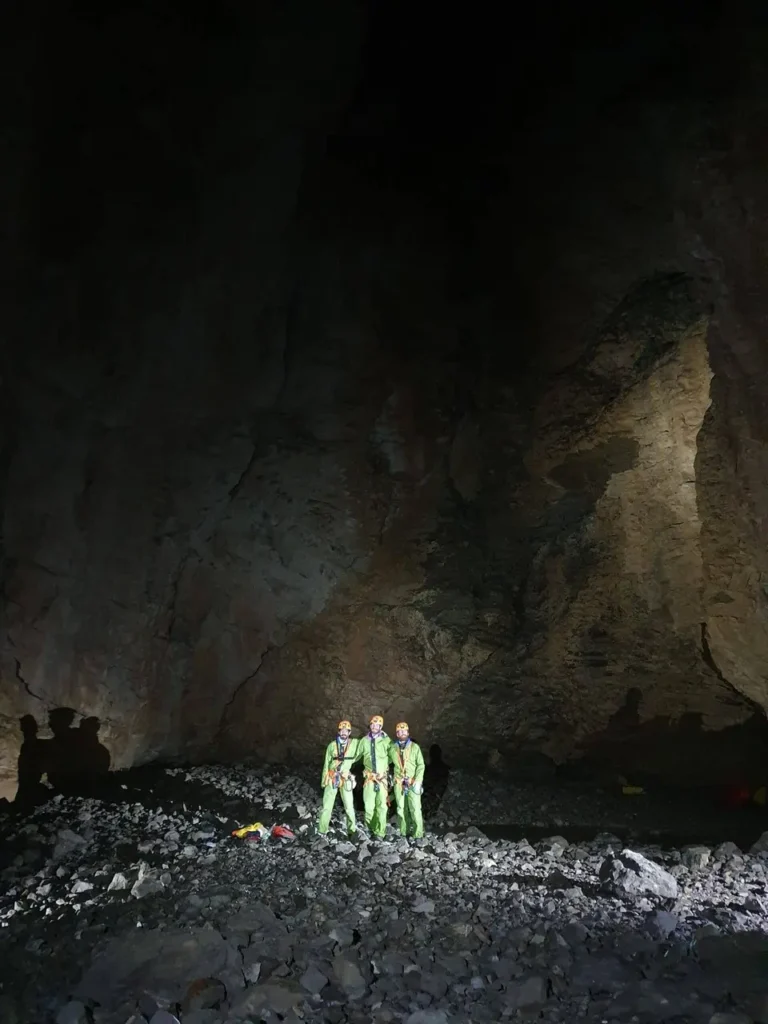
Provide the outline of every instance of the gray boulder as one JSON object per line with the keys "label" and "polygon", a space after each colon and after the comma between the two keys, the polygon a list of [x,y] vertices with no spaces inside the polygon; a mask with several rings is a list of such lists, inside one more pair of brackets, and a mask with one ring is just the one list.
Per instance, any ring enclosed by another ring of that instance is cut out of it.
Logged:
{"label": "gray boulder", "polygon": [[605,888],[616,894],[623,894],[635,896],[653,895],[663,898],[677,898],[678,888],[676,879],[657,864],[640,854],[625,848],[617,855],[610,854],[603,862],[599,870],[599,877]]}

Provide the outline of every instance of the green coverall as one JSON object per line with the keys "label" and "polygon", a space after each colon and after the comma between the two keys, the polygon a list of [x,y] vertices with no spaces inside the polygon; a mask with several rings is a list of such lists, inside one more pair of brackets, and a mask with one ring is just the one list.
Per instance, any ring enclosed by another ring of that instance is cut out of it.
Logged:
{"label": "green coverall", "polygon": [[358,740],[350,738],[346,743],[337,738],[327,745],[322,773],[321,784],[323,788],[323,802],[317,825],[318,834],[327,833],[337,794],[340,792],[347,823],[347,828],[350,835],[356,832],[357,828],[352,790],[347,790],[344,786],[344,780],[349,776],[352,765],[358,758]]}
{"label": "green coverall", "polygon": [[403,743],[397,740],[392,741],[390,747],[390,759],[394,767],[394,787],[398,824],[401,835],[419,838],[424,836],[421,794],[413,791],[413,784],[423,785],[425,766],[424,758],[420,746],[409,738]]}
{"label": "green coverall", "polygon": [[388,792],[388,776],[390,739],[383,730],[374,737],[369,733],[358,741],[358,759],[362,758],[364,770],[364,779],[363,798],[365,823],[371,833],[379,837],[385,837],[388,814],[387,800]]}

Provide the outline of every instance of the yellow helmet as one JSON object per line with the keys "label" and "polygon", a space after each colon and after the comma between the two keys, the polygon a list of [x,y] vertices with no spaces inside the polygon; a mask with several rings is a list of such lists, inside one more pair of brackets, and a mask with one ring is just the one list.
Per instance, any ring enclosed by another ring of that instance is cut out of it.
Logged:
{"label": "yellow helmet", "polygon": [[369,724],[372,725],[377,723],[383,727],[384,721],[383,717],[380,715],[375,715],[371,717]]}
{"label": "yellow helmet", "polygon": [[352,727],[350,721],[346,720],[341,720],[338,724],[337,728],[340,733],[344,729],[351,731]]}
{"label": "yellow helmet", "polygon": [[396,724],[395,731],[397,732],[403,730],[409,733],[409,727],[407,722],[402,721]]}

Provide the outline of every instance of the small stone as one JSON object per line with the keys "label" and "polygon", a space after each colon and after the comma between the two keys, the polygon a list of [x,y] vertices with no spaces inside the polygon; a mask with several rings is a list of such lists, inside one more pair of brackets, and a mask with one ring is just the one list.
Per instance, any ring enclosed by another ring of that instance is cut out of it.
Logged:
{"label": "small stone", "polygon": [[679,922],[678,917],[673,913],[663,910],[657,910],[647,919],[647,927],[650,934],[661,939],[666,939],[677,929]]}
{"label": "small stone", "polygon": [[344,956],[335,958],[333,965],[334,973],[339,986],[349,998],[360,998],[365,994],[366,984],[358,965]]}
{"label": "small stone", "polygon": [[147,878],[135,883],[131,890],[131,895],[137,899],[141,899],[148,895],[161,891],[164,888],[162,883],[159,879]]}
{"label": "small stone", "polygon": [[64,858],[72,853],[76,850],[80,850],[87,845],[86,841],[83,837],[69,829],[63,829],[58,832],[53,852],[53,859],[56,860]]}
{"label": "small stone", "polygon": [[421,974],[420,984],[421,990],[428,994],[434,999],[442,999],[448,990],[448,979],[444,976],[430,972],[426,972]]}
{"label": "small stone", "polygon": [[406,1019],[406,1024],[448,1024],[448,1018],[446,1012],[442,1010],[427,1009],[423,1009],[411,1013]]}
{"label": "small stone", "polygon": [[149,992],[144,992],[139,995],[137,1002],[137,1008],[144,1019],[149,1019],[161,1008],[153,996]]}
{"label": "small stone", "polygon": [[352,945],[354,941],[354,934],[352,929],[338,926],[333,928],[329,934],[330,938],[344,948]]}
{"label": "small stone", "polygon": [[233,1008],[235,1017],[246,1017],[250,1015],[258,1015],[267,1010],[284,1016],[305,998],[304,994],[298,989],[287,983],[283,984],[269,982],[249,988],[235,1004]]}
{"label": "small stone", "polygon": [[179,1019],[171,1013],[166,1010],[160,1009],[150,1019],[149,1024],[180,1024]]}
{"label": "small stone", "polygon": [[162,890],[164,887],[161,881],[153,876],[147,864],[142,862],[139,869],[138,877],[131,890],[131,895],[138,899]]}
{"label": "small stone", "polygon": [[87,892],[94,888],[93,884],[83,880],[77,880],[70,889],[71,894],[79,894]]}
{"label": "small stone", "polygon": [[432,914],[435,910],[435,902],[429,899],[418,901],[413,907],[413,912],[421,914]]}
{"label": "small stone", "polygon": [[713,852],[714,858],[719,861],[726,861],[741,855],[741,849],[734,843],[729,841],[718,845]]}
{"label": "small stone", "polygon": [[261,962],[253,962],[243,966],[243,973],[248,984],[254,985],[258,982],[261,972]]}
{"label": "small stone", "polygon": [[486,835],[478,827],[471,825],[465,830],[464,837],[487,839]]}
{"label": "small stone", "polygon": [[752,1018],[744,1014],[737,1012],[715,1012],[709,1019],[709,1024],[753,1024]]}
{"label": "small stone", "polygon": [[558,835],[548,837],[541,841],[540,846],[542,852],[548,852],[556,856],[560,856],[570,845],[567,839]]}
{"label": "small stone", "polygon": [[329,979],[313,963],[308,968],[300,978],[300,983],[302,987],[312,994],[319,994],[325,986],[329,983]]}
{"label": "small stone", "polygon": [[58,1013],[56,1017],[56,1024],[88,1024],[88,1017],[85,1005],[81,1001],[74,1000],[67,1003]]}
{"label": "small stone", "polygon": [[709,848],[698,845],[691,845],[683,848],[682,853],[682,862],[689,870],[696,871],[701,870],[709,863],[711,855]]}
{"label": "small stone", "polygon": [[542,1005],[546,1002],[547,992],[547,980],[536,975],[519,982],[514,982],[507,986],[507,991],[510,1008],[514,1010]]}
{"label": "small stone", "polygon": [[202,978],[192,982],[188,988],[182,1006],[185,1013],[192,1010],[217,1009],[226,999],[227,995],[226,988],[220,980],[213,978]]}
{"label": "small stone", "polygon": [[128,888],[128,880],[124,874],[120,872],[114,874],[107,891],[116,891],[123,890]]}
{"label": "small stone", "polygon": [[575,947],[581,946],[585,942],[589,936],[589,931],[585,925],[580,921],[572,921],[563,927],[562,932],[563,937],[570,946]]}

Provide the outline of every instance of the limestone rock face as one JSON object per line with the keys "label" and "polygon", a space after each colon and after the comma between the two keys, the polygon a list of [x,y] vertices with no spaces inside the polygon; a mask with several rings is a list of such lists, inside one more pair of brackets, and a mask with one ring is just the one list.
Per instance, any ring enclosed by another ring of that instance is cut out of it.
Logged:
{"label": "limestone rock face", "polygon": [[[768,695],[766,389],[761,232],[768,221],[764,134],[750,134],[749,109],[717,108],[709,115],[733,146],[716,161],[698,136],[678,138],[674,126],[694,115],[641,101],[645,135],[586,118],[590,104],[576,94],[530,129],[531,153],[543,152],[534,132],[560,131],[558,156],[525,169],[531,225],[522,224],[515,190],[498,193],[474,219],[471,244],[451,225],[466,213],[467,168],[459,162],[446,182],[422,164],[428,195],[449,194],[449,214],[426,201],[409,157],[409,189],[397,188],[396,171],[357,126],[386,134],[387,110],[352,102],[363,36],[356,4],[308,5],[298,0],[274,10],[259,29],[268,75],[235,81],[236,52],[210,50],[211,80],[232,75],[191,145],[183,90],[169,96],[175,136],[144,122],[152,146],[164,140],[156,181],[145,171],[149,199],[102,156],[97,170],[126,191],[104,224],[82,225],[74,249],[51,229],[35,249],[15,202],[14,249],[27,286],[8,296],[16,323],[3,376],[3,567],[0,714],[0,773],[6,795],[14,792],[20,716],[65,707],[98,719],[114,765],[219,757],[315,758],[341,713],[361,729],[370,713],[408,719],[422,744],[440,743],[448,760],[506,771],[543,755],[609,776],[654,773],[685,782],[751,779],[761,758]],[[69,185],[40,178],[50,210],[66,204]],[[523,173],[500,136],[494,159],[504,173]],[[43,143],[20,139],[12,160],[39,158]],[[575,116],[584,134],[566,131]]]}

